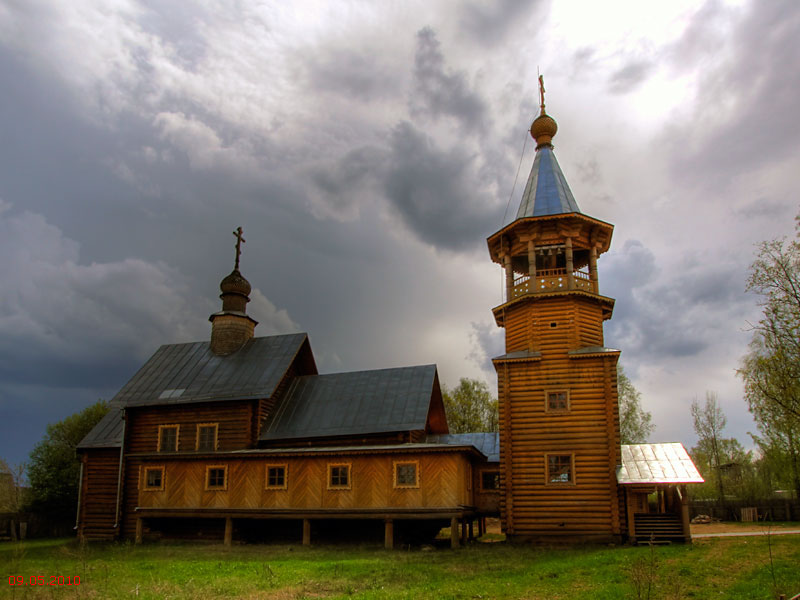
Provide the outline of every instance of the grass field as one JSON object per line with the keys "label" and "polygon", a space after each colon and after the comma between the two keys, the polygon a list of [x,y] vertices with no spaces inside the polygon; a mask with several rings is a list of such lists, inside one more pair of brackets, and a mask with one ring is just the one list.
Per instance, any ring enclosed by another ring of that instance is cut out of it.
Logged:
{"label": "grass field", "polygon": [[[73,540],[50,540],[0,544],[0,598],[129,598],[156,599],[272,598],[281,599],[353,598],[444,599],[533,598],[551,599],[589,597],[594,599],[651,598],[678,598],[765,599],[800,593],[800,536],[772,536],[755,538],[704,539],[687,546],[550,549],[482,542],[458,549],[387,551],[375,546],[313,547],[266,545],[244,545],[227,548],[221,545],[161,544],[134,546],[127,544],[93,544],[81,547]],[[80,576],[80,585],[58,587],[9,585],[9,576],[17,575],[29,582],[32,576]]]}

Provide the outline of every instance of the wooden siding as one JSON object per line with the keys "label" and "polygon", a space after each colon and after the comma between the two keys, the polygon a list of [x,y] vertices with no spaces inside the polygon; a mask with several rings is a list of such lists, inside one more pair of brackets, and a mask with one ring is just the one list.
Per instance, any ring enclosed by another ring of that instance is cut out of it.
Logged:
{"label": "wooden siding", "polygon": [[[508,306],[505,318],[508,351],[529,350],[541,352],[541,360],[497,364],[499,389],[501,490],[500,504],[503,527],[512,537],[611,538],[620,535],[625,526],[624,498],[616,483],[615,468],[621,462],[616,381],[616,355],[575,358],[568,355],[569,350],[603,344],[601,306],[590,298],[576,295],[549,297]],[[546,454],[574,454],[574,483],[558,484],[546,482]],[[546,392],[554,389],[569,391],[569,411],[547,412]]]}
{"label": "wooden siding", "polygon": [[83,467],[83,476],[81,484],[81,501],[79,515],[79,535],[88,539],[113,539],[117,533],[114,528],[116,512],[117,489],[119,460],[119,449],[92,449],[83,451],[82,457]]}
{"label": "wooden siding", "polygon": [[[332,457],[233,458],[229,460],[184,460],[162,461],[150,457],[144,465],[165,466],[165,491],[145,491],[138,487],[143,483],[138,468],[128,470],[137,474],[128,480],[139,489],[137,505],[145,508],[256,509],[358,509],[393,508],[404,509],[455,508],[472,503],[469,459],[465,455],[454,453],[420,454],[403,453],[379,455],[339,455]],[[393,461],[419,461],[419,487],[398,489],[393,486]],[[228,485],[226,491],[205,491],[204,484],[205,469],[212,461],[214,465],[228,464]],[[351,484],[349,489],[327,489],[327,464],[351,463]],[[287,486],[286,490],[266,489],[266,464],[287,464]]]}
{"label": "wooden siding", "polygon": [[224,401],[219,402],[196,404],[128,408],[127,413],[127,427],[126,454],[132,453],[153,452],[158,448],[158,425],[179,425],[178,452],[195,452],[197,424],[215,423],[219,425],[217,435],[217,449],[221,451],[252,448],[253,436],[252,425],[255,421],[255,413],[257,401]]}

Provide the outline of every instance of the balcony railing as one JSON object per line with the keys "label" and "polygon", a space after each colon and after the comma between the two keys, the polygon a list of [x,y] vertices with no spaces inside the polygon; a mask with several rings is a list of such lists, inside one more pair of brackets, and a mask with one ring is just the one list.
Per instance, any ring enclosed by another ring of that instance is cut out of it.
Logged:
{"label": "balcony railing", "polygon": [[[561,267],[556,269],[542,269],[537,271],[536,275],[533,279],[528,275],[519,276],[515,279],[511,294],[512,299],[528,294],[569,289],[567,271]],[[573,272],[574,289],[597,292],[588,272],[578,270]]]}

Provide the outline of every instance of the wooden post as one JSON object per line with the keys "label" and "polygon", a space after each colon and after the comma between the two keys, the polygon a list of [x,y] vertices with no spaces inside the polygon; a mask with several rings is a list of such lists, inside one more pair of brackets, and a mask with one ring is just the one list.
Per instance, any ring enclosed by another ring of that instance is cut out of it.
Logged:
{"label": "wooden post", "polygon": [[226,517],[225,523],[224,540],[224,546],[231,546],[232,540],[233,527],[232,522],[232,517]]}
{"label": "wooden post", "polygon": [[482,537],[485,533],[484,526],[484,517],[479,517],[478,520],[478,537]]}
{"label": "wooden post", "polygon": [[[533,240],[528,240],[528,250],[529,272],[530,279],[534,280],[536,276],[536,255],[535,248]],[[529,291],[535,291],[534,288],[529,287]]]}
{"label": "wooden post", "polygon": [[458,519],[455,517],[451,517],[451,548],[455,549],[459,547]]}
{"label": "wooden post", "polygon": [[568,289],[571,290],[575,288],[574,267],[573,252],[572,241],[570,237],[567,237],[565,241],[566,266]]}
{"label": "wooden post", "polygon": [[385,549],[389,550],[393,549],[393,519],[386,519],[385,524]]}
{"label": "wooden post", "polygon": [[305,546],[309,546],[311,542],[311,534],[310,519],[303,519],[303,539],[302,544]]}
{"label": "wooden post", "polygon": [[135,544],[141,544],[143,536],[143,518],[138,517],[136,521],[135,536]]}
{"label": "wooden post", "polygon": [[687,543],[691,542],[690,514],[689,513],[689,502],[686,485],[681,485],[679,489],[681,508],[681,515],[684,537]]}
{"label": "wooden post", "polygon": [[512,264],[512,258],[510,254],[506,254],[504,257],[504,261],[506,278],[506,302],[512,300],[512,297],[514,285],[514,278]]}
{"label": "wooden post", "polygon": [[635,527],[635,521],[633,501],[634,494],[633,496],[629,487],[625,486],[625,495],[626,511],[629,542],[634,543],[636,534]]}
{"label": "wooden post", "polygon": [[467,524],[466,519],[462,519],[461,522],[461,540],[462,544],[466,544],[467,540]]}
{"label": "wooden post", "polygon": [[597,250],[596,246],[592,246],[590,250],[590,260],[589,264],[590,270],[590,279],[592,283],[592,286],[594,293],[599,293],[598,277],[597,270]]}
{"label": "wooden post", "polygon": [[468,539],[470,540],[474,540],[473,519],[470,519],[468,523]]}

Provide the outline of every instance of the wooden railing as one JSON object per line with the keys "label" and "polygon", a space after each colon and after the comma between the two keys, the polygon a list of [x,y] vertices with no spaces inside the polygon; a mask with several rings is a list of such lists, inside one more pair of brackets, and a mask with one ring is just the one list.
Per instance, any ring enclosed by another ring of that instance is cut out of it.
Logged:
{"label": "wooden railing", "polygon": [[[535,278],[531,279],[530,275],[523,275],[515,278],[513,287],[511,291],[511,299],[528,294],[551,291],[568,290],[568,278],[566,269],[557,268],[555,269],[542,269],[537,271]],[[592,292],[596,291],[594,285],[588,272],[578,270],[573,272],[574,289]]]}

